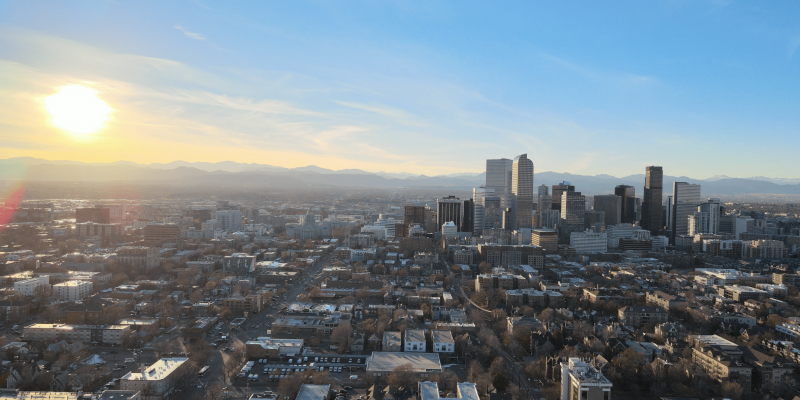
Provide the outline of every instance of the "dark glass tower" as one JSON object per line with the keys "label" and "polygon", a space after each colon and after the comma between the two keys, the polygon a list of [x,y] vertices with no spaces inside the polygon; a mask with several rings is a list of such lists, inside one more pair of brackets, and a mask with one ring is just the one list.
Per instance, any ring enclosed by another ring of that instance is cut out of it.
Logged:
{"label": "dark glass tower", "polygon": [[634,224],[636,221],[636,208],[635,189],[633,186],[625,185],[619,185],[615,187],[615,195],[622,197],[621,223],[625,223]]}
{"label": "dark glass tower", "polygon": [[650,231],[653,236],[658,235],[659,230],[664,227],[662,219],[662,203],[663,181],[663,171],[661,166],[648,166],[646,169],[645,182],[642,207],[641,227]]}

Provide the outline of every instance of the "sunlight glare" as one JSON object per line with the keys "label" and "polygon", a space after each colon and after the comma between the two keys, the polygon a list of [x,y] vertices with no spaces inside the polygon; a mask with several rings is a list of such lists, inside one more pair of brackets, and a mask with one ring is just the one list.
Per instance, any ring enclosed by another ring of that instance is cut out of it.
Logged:
{"label": "sunlight glare", "polygon": [[109,118],[109,114],[114,110],[97,96],[97,91],[83,86],[71,85],[60,88],[59,92],[46,98],[44,102],[45,107],[52,117],[51,122],[57,127],[75,134],[90,134],[102,129]]}

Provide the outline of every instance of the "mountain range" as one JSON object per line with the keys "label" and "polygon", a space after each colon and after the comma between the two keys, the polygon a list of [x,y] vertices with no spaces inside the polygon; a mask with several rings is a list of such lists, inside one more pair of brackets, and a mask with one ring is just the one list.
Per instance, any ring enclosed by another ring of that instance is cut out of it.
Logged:
{"label": "mountain range", "polygon": [[[287,168],[262,164],[233,162],[229,161],[216,163],[176,161],[169,163],[139,164],[127,161],[108,163],[88,163],[73,161],[55,161],[25,157],[0,160],[0,180],[6,181],[65,182],[119,182],[181,186],[213,185],[223,187],[346,187],[403,188],[470,190],[485,183],[485,173],[460,173],[445,175],[430,176],[405,173],[370,172],[356,169],[331,170],[312,165],[296,168]],[[664,194],[670,193],[673,182],[678,181],[701,184],[703,196],[766,195],[770,194],[791,195],[800,195],[800,179],[787,179],[758,177],[746,178],[733,178],[726,176],[717,176],[706,179],[696,179],[683,176],[664,176]],[[592,176],[546,171],[534,173],[534,185],[551,185],[566,181],[576,186],[577,190],[589,195],[611,193],[616,185],[624,184],[636,187],[636,194],[641,196],[644,182],[644,173],[620,177],[602,174]]]}

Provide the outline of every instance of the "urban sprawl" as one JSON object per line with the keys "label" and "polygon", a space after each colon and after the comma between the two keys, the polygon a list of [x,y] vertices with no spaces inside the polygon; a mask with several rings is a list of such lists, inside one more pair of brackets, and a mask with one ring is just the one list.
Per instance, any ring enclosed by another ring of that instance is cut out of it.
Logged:
{"label": "urban sprawl", "polygon": [[322,195],[252,196],[245,201],[218,197],[127,200],[6,199],[0,214],[11,217],[0,229],[0,399],[103,399],[437,400],[443,398],[470,400],[560,399],[565,400],[655,399],[800,399],[800,272],[800,205],[734,202],[702,195],[701,185],[678,182],[665,189],[662,167],[646,167],[643,194],[627,184],[608,188],[605,194],[586,195],[568,182],[534,185],[534,163],[524,154],[512,159],[486,160],[486,184],[472,190],[433,195],[338,189]]}

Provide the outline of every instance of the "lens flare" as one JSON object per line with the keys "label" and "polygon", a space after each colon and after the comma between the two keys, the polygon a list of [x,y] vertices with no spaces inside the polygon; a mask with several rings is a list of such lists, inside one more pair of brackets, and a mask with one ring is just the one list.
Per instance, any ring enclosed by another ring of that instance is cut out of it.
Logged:
{"label": "lens flare", "polygon": [[57,127],[73,134],[74,137],[82,137],[96,132],[103,128],[108,120],[113,109],[97,96],[97,91],[83,86],[71,85],[60,88],[59,92],[46,98],[44,102],[45,107],[51,116],[51,123]]}

